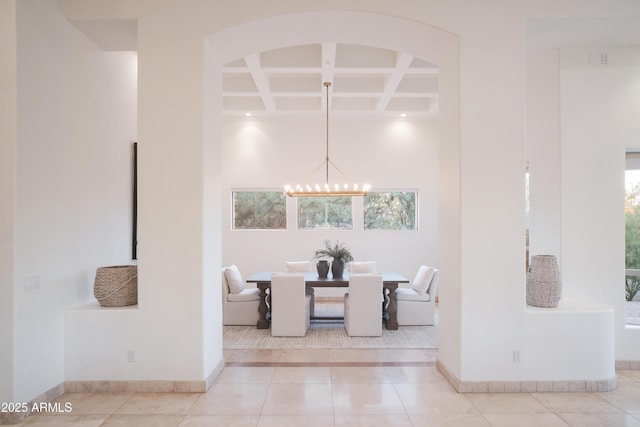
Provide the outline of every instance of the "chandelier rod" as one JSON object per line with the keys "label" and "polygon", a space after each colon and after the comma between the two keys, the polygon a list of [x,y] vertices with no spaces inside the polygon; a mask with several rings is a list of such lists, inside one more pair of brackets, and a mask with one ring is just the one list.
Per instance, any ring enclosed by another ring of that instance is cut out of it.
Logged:
{"label": "chandelier rod", "polygon": [[342,189],[336,184],[333,190],[329,188],[329,165],[333,166],[337,172],[347,178],[347,175],[332,162],[329,156],[329,98],[329,89],[332,82],[323,82],[326,89],[326,131],[325,154],[325,158],[310,175],[311,177],[320,170],[324,162],[325,170],[325,190],[321,189],[317,184],[313,190],[308,184],[305,188],[299,185],[294,188],[289,185],[285,185],[285,191],[288,196],[310,196],[314,197],[321,196],[359,196],[366,195],[370,189],[370,185],[365,183],[361,190],[356,184],[350,189],[346,183]]}
{"label": "chandelier rod", "polygon": [[324,82],[324,86],[326,87],[326,157],[325,161],[326,165],[326,183],[328,186],[329,180],[329,161],[330,163],[329,154],[329,88],[332,84],[329,82]]}

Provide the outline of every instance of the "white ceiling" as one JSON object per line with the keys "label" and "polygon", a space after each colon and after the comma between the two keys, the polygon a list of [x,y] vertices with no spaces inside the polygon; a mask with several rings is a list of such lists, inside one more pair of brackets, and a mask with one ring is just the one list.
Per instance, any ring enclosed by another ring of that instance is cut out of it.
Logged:
{"label": "white ceiling", "polygon": [[[367,46],[338,43],[319,43],[309,45],[295,46],[257,53],[237,60],[223,67],[223,106],[225,115],[252,115],[261,116],[316,114],[325,111],[325,81],[331,82],[330,103],[332,114],[390,115],[429,116],[438,114],[438,69],[435,65],[401,52]],[[596,53],[608,55],[611,47],[633,46],[633,63],[640,62],[640,17],[601,19],[529,19],[526,26],[526,42],[528,47],[559,48],[601,47]],[[137,22],[133,20],[79,20],[72,23],[104,50],[137,50]],[[611,51],[611,62],[629,63],[629,52]],[[618,61],[623,54],[626,58]]]}
{"label": "white ceiling", "polygon": [[410,116],[436,115],[438,108],[438,68],[433,64],[403,53],[374,47],[336,43],[324,43],[282,48],[251,55],[223,66],[223,111],[229,115],[268,115],[315,114],[326,111],[326,90],[323,82],[330,82],[329,99],[332,113],[391,115],[398,116],[403,113]]}

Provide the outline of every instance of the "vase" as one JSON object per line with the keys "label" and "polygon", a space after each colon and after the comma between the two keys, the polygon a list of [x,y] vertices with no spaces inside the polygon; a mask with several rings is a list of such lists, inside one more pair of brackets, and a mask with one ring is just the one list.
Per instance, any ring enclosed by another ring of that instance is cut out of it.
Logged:
{"label": "vase", "polygon": [[338,260],[334,259],[331,265],[331,269],[333,278],[338,278],[338,279],[343,277],[344,269],[344,263],[340,260]]}
{"label": "vase", "polygon": [[318,276],[321,278],[327,278],[330,267],[328,261],[326,260],[321,260],[316,264],[317,268]]}
{"label": "vase", "polygon": [[528,305],[540,307],[553,308],[558,306],[561,295],[561,279],[558,264],[555,256],[551,255],[537,255],[532,257],[530,268],[527,274],[526,285],[526,301]]}

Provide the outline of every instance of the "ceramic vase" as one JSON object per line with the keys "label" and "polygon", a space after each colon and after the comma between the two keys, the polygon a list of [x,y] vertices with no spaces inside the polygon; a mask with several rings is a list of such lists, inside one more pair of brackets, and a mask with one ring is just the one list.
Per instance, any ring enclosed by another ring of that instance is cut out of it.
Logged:
{"label": "ceramic vase", "polygon": [[326,260],[319,260],[316,266],[317,268],[318,276],[321,278],[327,278],[330,267],[328,261]]}
{"label": "ceramic vase", "polygon": [[344,263],[340,260],[338,260],[334,259],[331,265],[331,269],[333,278],[341,278],[343,277],[344,269]]}
{"label": "ceramic vase", "polygon": [[526,301],[528,305],[540,307],[553,308],[558,306],[561,296],[561,282],[560,273],[556,257],[552,255],[537,255],[532,258],[526,281]]}

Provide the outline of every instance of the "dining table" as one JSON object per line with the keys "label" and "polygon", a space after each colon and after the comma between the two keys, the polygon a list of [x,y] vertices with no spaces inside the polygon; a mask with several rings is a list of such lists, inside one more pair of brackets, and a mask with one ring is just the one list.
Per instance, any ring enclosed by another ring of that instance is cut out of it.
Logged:
{"label": "dining table", "polygon": [[[398,330],[397,313],[397,303],[395,290],[397,289],[400,283],[409,283],[409,280],[401,274],[392,272],[381,273],[383,280],[383,301],[385,300],[385,296],[389,296],[389,302],[385,309],[381,312],[386,324],[386,329],[391,330]],[[246,283],[255,283],[260,292],[260,300],[258,309],[259,313],[259,319],[257,323],[257,329],[269,329],[269,306],[268,301],[269,295],[268,291],[271,285],[272,272],[259,272],[246,279]],[[330,275],[326,278],[320,277],[317,272],[304,272],[306,288],[326,288],[331,287],[348,288],[349,284],[349,273],[344,273],[343,277],[339,278],[335,278]],[[315,317],[311,319],[325,319],[322,317]]]}

